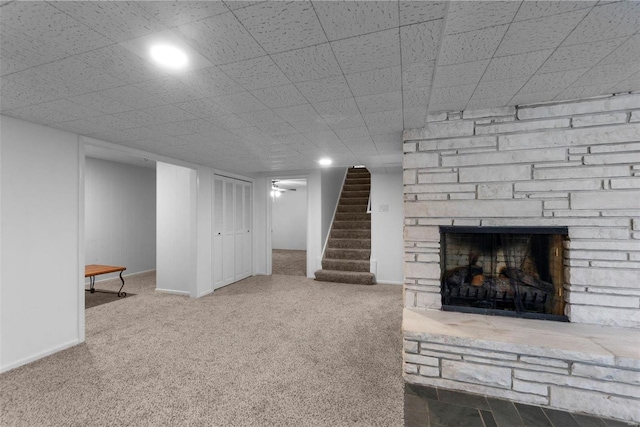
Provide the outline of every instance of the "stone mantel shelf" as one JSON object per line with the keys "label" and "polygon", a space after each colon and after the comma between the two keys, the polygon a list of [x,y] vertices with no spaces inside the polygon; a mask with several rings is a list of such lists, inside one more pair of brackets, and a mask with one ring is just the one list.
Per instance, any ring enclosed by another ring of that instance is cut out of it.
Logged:
{"label": "stone mantel shelf", "polygon": [[403,315],[403,331],[405,339],[409,339],[513,353],[526,354],[564,360],[617,366],[623,368],[640,369],[640,330],[635,329],[585,324],[580,324],[516,318],[405,308]]}

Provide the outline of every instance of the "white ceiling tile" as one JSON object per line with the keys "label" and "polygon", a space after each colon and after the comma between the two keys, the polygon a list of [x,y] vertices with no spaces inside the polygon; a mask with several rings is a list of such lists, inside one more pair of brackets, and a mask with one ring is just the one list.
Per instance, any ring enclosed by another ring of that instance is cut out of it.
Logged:
{"label": "white ceiling tile", "polygon": [[576,1],[570,0],[564,1],[526,1],[522,2],[519,10],[514,19],[515,22],[519,21],[535,19],[570,12],[581,9],[589,9],[595,5],[597,1],[592,1],[580,0]]}
{"label": "white ceiling tile", "polygon": [[298,83],[295,85],[310,103],[316,103],[324,101],[334,100],[351,97],[351,93],[348,84],[343,76],[337,76],[328,78]]}
{"label": "white ceiling tile", "polygon": [[153,130],[160,133],[164,135],[177,136],[191,134],[192,130],[184,126],[180,123],[163,123],[161,124],[153,125]]}
{"label": "white ceiling tile", "polygon": [[251,126],[249,123],[242,119],[239,115],[233,114],[225,115],[210,117],[209,121],[215,125],[229,130],[233,130],[241,128],[246,128]]}
{"label": "white ceiling tile", "polygon": [[385,134],[403,129],[403,117],[402,110],[391,110],[389,111],[379,112],[362,115],[371,135],[381,134]]}
{"label": "white ceiling tile", "polygon": [[220,66],[222,71],[247,90],[259,89],[268,87],[281,86],[290,83],[288,79],[269,56],[265,56]]}
{"label": "white ceiling tile", "polygon": [[603,59],[599,65],[602,65],[616,63],[622,63],[635,62],[640,56],[640,34],[631,37],[621,45],[613,52]]}
{"label": "white ceiling tile", "polygon": [[397,147],[401,149],[403,143],[402,132],[402,131],[385,134],[380,134],[372,136],[374,143],[377,147],[384,146],[392,146]]}
{"label": "white ceiling tile", "polygon": [[171,76],[168,76],[135,84],[134,87],[138,88],[160,99],[165,103],[177,103],[201,98],[203,96],[176,78]]}
{"label": "white ceiling tile", "polygon": [[[403,124],[405,129],[421,128],[425,125],[427,110],[422,108],[405,108],[403,111]],[[397,150],[403,150],[399,147],[394,149]]]}
{"label": "white ceiling tile", "polygon": [[91,133],[102,132],[108,132],[114,130],[107,126],[102,125],[93,121],[92,118],[85,118],[67,122],[55,123],[50,126],[56,127],[55,128],[82,135],[87,135]]}
{"label": "white ceiling tile", "polygon": [[196,116],[184,110],[177,106],[173,105],[164,105],[160,106],[152,107],[142,110],[146,113],[150,114],[159,118],[163,120],[164,122],[169,123],[196,119]]}
{"label": "white ceiling tile", "polygon": [[140,110],[131,111],[120,113],[112,114],[111,117],[118,118],[130,123],[138,127],[151,126],[159,124],[164,121],[158,117],[153,116]]}
{"label": "white ceiling tile", "polygon": [[540,50],[556,48],[571,32],[585,16],[590,9],[581,9],[572,12],[519,22],[515,22],[511,24],[500,45],[495,56],[502,56],[518,54]]}
{"label": "white ceiling tile", "polygon": [[436,103],[434,102],[430,103],[429,112],[432,113],[441,112],[460,111],[464,110],[468,102],[469,101],[453,101],[449,102]]}
{"label": "white ceiling tile", "polygon": [[273,136],[285,134],[297,133],[296,129],[291,126],[290,124],[286,123],[273,123],[257,126],[257,128],[269,135]]}
{"label": "white ceiling tile", "polygon": [[336,115],[332,117],[325,117],[324,119],[327,124],[334,130],[352,128],[364,127],[366,124],[361,114],[356,114],[354,115]]}
{"label": "white ceiling tile", "polygon": [[233,113],[239,113],[264,109],[268,108],[263,104],[254,96],[247,92],[241,92],[233,94],[215,97],[211,98],[214,102],[223,108]]}
{"label": "white ceiling tile", "polygon": [[238,114],[239,117],[243,120],[254,126],[273,123],[280,123],[285,121],[272,110],[259,110],[255,111]]}
{"label": "white ceiling tile", "polygon": [[578,69],[573,70],[534,75],[523,87],[518,94],[537,93],[555,91],[559,92],[572,84],[583,74],[589,70],[587,69]]}
{"label": "white ceiling tile", "polygon": [[358,115],[360,112],[354,98],[345,98],[337,100],[327,101],[312,104],[315,110],[323,117],[334,117],[337,115]]}
{"label": "white ceiling tile", "polygon": [[46,125],[58,122],[66,122],[77,119],[75,116],[51,109],[46,106],[46,104],[30,105],[9,110],[4,110],[2,114],[12,117]]}
{"label": "white ceiling tile", "polygon": [[133,109],[141,109],[155,106],[162,105],[163,101],[157,96],[151,94],[133,85],[127,85],[109,89],[107,89],[99,92],[100,94],[125,105],[129,105]]}
{"label": "white ceiling tile", "polygon": [[[111,115],[105,115],[93,118],[90,120],[102,126],[117,130],[124,130],[130,128],[136,127],[136,125],[127,120],[123,117],[119,112],[117,116]],[[124,117],[128,117],[125,115]]]}
{"label": "white ceiling tile", "polygon": [[293,82],[300,82],[342,75],[342,71],[328,42],[321,44],[300,49],[293,50],[272,55],[272,58],[285,75]]}
{"label": "white ceiling tile", "polygon": [[356,96],[362,96],[397,91],[401,90],[402,85],[401,78],[401,66],[378,69],[352,74],[345,75],[352,93]]}
{"label": "white ceiling tile", "polygon": [[196,21],[230,11],[223,2],[217,1],[203,2],[205,1],[144,1],[139,3],[139,6],[161,23],[168,27],[173,27]]}
{"label": "white ceiling tile", "polygon": [[307,103],[307,101],[297,88],[292,84],[261,89],[250,91],[253,95],[264,103],[268,108],[278,108],[299,105]]}
{"label": "white ceiling tile", "polygon": [[180,26],[176,29],[185,39],[192,46],[215,65],[225,64],[262,56],[266,54],[264,50],[244,27],[239,23],[232,12],[214,16],[203,20]]}
{"label": "white ceiling tile", "polygon": [[114,41],[122,41],[141,36],[166,29],[164,25],[146,13],[136,2],[72,2],[60,1],[51,4],[71,17]]}
{"label": "white ceiling tile", "polygon": [[403,108],[416,108],[420,107],[426,110],[429,101],[430,93],[430,88],[420,89],[413,90],[403,91]]}
{"label": "white ceiling tile", "polygon": [[435,69],[435,60],[434,60],[422,63],[403,64],[402,71],[402,80],[403,90],[419,89],[430,88],[432,84],[433,76]]}
{"label": "white ceiling tile", "polygon": [[60,98],[62,95],[39,89],[35,89],[31,86],[26,86],[16,82],[9,78],[3,77],[0,81],[0,108],[3,110],[11,109],[45,102]]}
{"label": "white ceiling tile", "polygon": [[523,105],[542,102],[547,102],[555,97],[559,92],[559,90],[552,90],[548,91],[544,91],[536,93],[520,93],[513,97],[511,101],[509,101],[509,105]]}
{"label": "white ceiling tile", "polygon": [[476,87],[475,83],[470,85],[463,85],[454,87],[438,88],[431,89],[431,102],[438,104],[452,102],[467,102],[471,97]]}
{"label": "white ceiling tile", "polygon": [[450,35],[446,35],[443,40],[438,61],[438,65],[445,65],[461,63],[491,58],[495,52],[509,26],[507,25],[501,25],[484,29]]}
{"label": "white ceiling tile", "polygon": [[621,37],[629,36],[637,32],[640,27],[640,3],[636,1],[626,1],[622,2],[595,6],[562,44],[567,45],[578,44]]}
{"label": "white ceiling tile", "polygon": [[370,138],[370,136],[367,127],[358,127],[354,128],[336,129],[335,131],[336,135],[342,140],[362,138]]}
{"label": "white ceiling tile", "polygon": [[261,1],[256,1],[234,0],[226,0],[228,1],[224,1],[225,5],[231,10],[235,10],[249,6],[263,2]]}
{"label": "white ceiling tile", "polygon": [[322,132],[331,131],[331,128],[322,120],[314,120],[310,121],[293,121],[289,124],[300,133],[317,132]]}
{"label": "white ceiling tile", "polygon": [[562,71],[579,68],[592,67],[597,64],[626,40],[626,38],[618,38],[607,40],[559,47],[547,60],[538,72],[543,73]]}
{"label": "white ceiling tile", "polygon": [[575,86],[611,85],[624,80],[628,78],[640,70],[640,62],[635,62],[636,63],[598,65],[592,68],[578,78],[573,84]]}
{"label": "white ceiling tile", "polygon": [[273,110],[274,112],[284,120],[288,122],[299,121],[305,121],[322,120],[322,118],[315,110],[310,104],[304,104],[291,107],[278,108]]}
{"label": "white ceiling tile", "polygon": [[637,92],[640,85],[640,73],[636,73],[627,79],[615,84],[609,88],[607,92],[610,93],[635,92]]}
{"label": "white ceiling tile", "polygon": [[404,26],[400,28],[400,33],[402,52],[402,63],[403,67],[416,63],[425,63],[436,59],[440,45],[441,35],[443,24],[443,20],[437,20]]}
{"label": "white ceiling tile", "polygon": [[67,56],[67,54],[51,48],[41,40],[33,40],[22,34],[16,33],[3,33],[0,37],[0,49],[2,53],[2,61],[0,61],[0,75],[5,75],[30,68],[35,66],[57,60]]}
{"label": "white ceiling tile", "polygon": [[331,42],[331,45],[335,53],[337,59],[344,73],[350,74],[380,68],[385,68],[400,65],[400,41],[398,28]]}
{"label": "white ceiling tile", "polygon": [[611,85],[607,84],[608,85],[592,86],[573,86],[566,89],[559,93],[555,98],[555,100],[566,100],[586,98],[595,96],[603,94]]}
{"label": "white ceiling tile", "polygon": [[65,99],[60,99],[40,104],[40,107],[44,107],[70,115],[76,118],[82,118],[95,117],[103,115],[103,113],[70,101]]}
{"label": "white ceiling tile", "polygon": [[311,131],[313,132],[304,133],[305,138],[306,138],[312,142],[317,144],[321,144],[323,146],[327,146],[342,145],[342,143],[337,136],[333,131]]}
{"label": "white ceiling tile", "polygon": [[536,71],[554,51],[551,49],[492,58],[486,71],[482,78],[482,81],[497,81],[505,79],[523,78],[532,76]]}
{"label": "white ceiling tile", "polygon": [[500,80],[488,81],[479,83],[474,92],[470,100],[505,98],[511,98],[519,91],[528,80],[526,77],[522,78]]}
{"label": "white ceiling tile", "polygon": [[268,53],[276,53],[309,46],[327,42],[325,34],[310,2],[266,2],[240,9],[234,12],[242,24],[253,36]]}
{"label": "white ceiling tile", "polygon": [[396,2],[364,1],[332,2],[316,1],[313,3],[316,13],[329,40],[332,41],[375,32],[399,26],[398,4]]}
{"label": "white ceiling tile", "polygon": [[465,32],[487,28],[510,23],[514,17],[520,6],[521,1],[459,1],[450,3],[447,15],[445,33],[446,35]]}
{"label": "white ceiling tile", "polygon": [[194,117],[199,118],[216,116],[230,114],[230,112],[217,104],[212,100],[204,98],[202,99],[193,100],[175,104],[175,106],[184,110],[192,114]]}
{"label": "white ceiling tile", "polygon": [[399,7],[400,25],[404,26],[417,23],[439,19],[443,18],[447,6],[447,2],[425,1],[403,1],[405,0],[399,2]]}
{"label": "white ceiling tile", "polygon": [[359,108],[362,114],[372,113],[382,111],[402,109],[402,91],[397,91],[395,92],[389,92],[380,94],[370,95],[355,98]]}
{"label": "white ceiling tile", "polygon": [[490,59],[445,66],[440,66],[436,68],[435,78],[433,88],[455,86],[469,84],[475,84],[479,82],[485,71],[490,61]]}
{"label": "white ceiling tile", "polygon": [[505,97],[495,98],[473,99],[469,101],[465,109],[469,110],[478,109],[492,108],[497,107],[501,107],[507,104],[512,98],[512,96],[507,96]]}
{"label": "white ceiling tile", "polygon": [[187,73],[175,75],[175,77],[184,83],[190,88],[200,94],[207,97],[212,97],[226,95],[245,91],[243,87],[228,76],[222,71],[216,67],[208,67],[206,68],[197,70]]}

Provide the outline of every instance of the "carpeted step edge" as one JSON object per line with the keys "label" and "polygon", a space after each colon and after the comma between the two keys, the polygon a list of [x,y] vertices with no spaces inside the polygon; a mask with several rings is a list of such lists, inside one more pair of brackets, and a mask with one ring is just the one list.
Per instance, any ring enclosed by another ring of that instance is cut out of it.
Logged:
{"label": "carpeted step edge", "polygon": [[339,271],[322,269],[315,272],[315,276],[316,280],[320,281],[342,283],[352,284],[371,285],[375,284],[375,274],[368,272],[359,272]]}

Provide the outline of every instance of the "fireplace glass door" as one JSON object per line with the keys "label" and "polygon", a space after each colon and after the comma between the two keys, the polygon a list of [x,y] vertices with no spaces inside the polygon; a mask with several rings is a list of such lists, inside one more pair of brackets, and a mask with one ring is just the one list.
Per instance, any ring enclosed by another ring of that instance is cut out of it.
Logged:
{"label": "fireplace glass door", "polygon": [[442,299],[444,310],[567,321],[564,315],[563,278],[563,242],[568,234],[566,228],[533,228],[441,227]]}

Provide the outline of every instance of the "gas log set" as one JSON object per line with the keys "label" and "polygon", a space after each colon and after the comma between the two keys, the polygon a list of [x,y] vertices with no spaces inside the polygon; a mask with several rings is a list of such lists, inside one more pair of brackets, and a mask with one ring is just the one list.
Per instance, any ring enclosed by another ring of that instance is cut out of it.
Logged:
{"label": "gas log set", "polygon": [[562,294],[563,286],[563,243],[567,234],[566,228],[521,228],[441,227],[442,299],[444,310],[557,320],[567,320],[563,315],[564,302]]}

